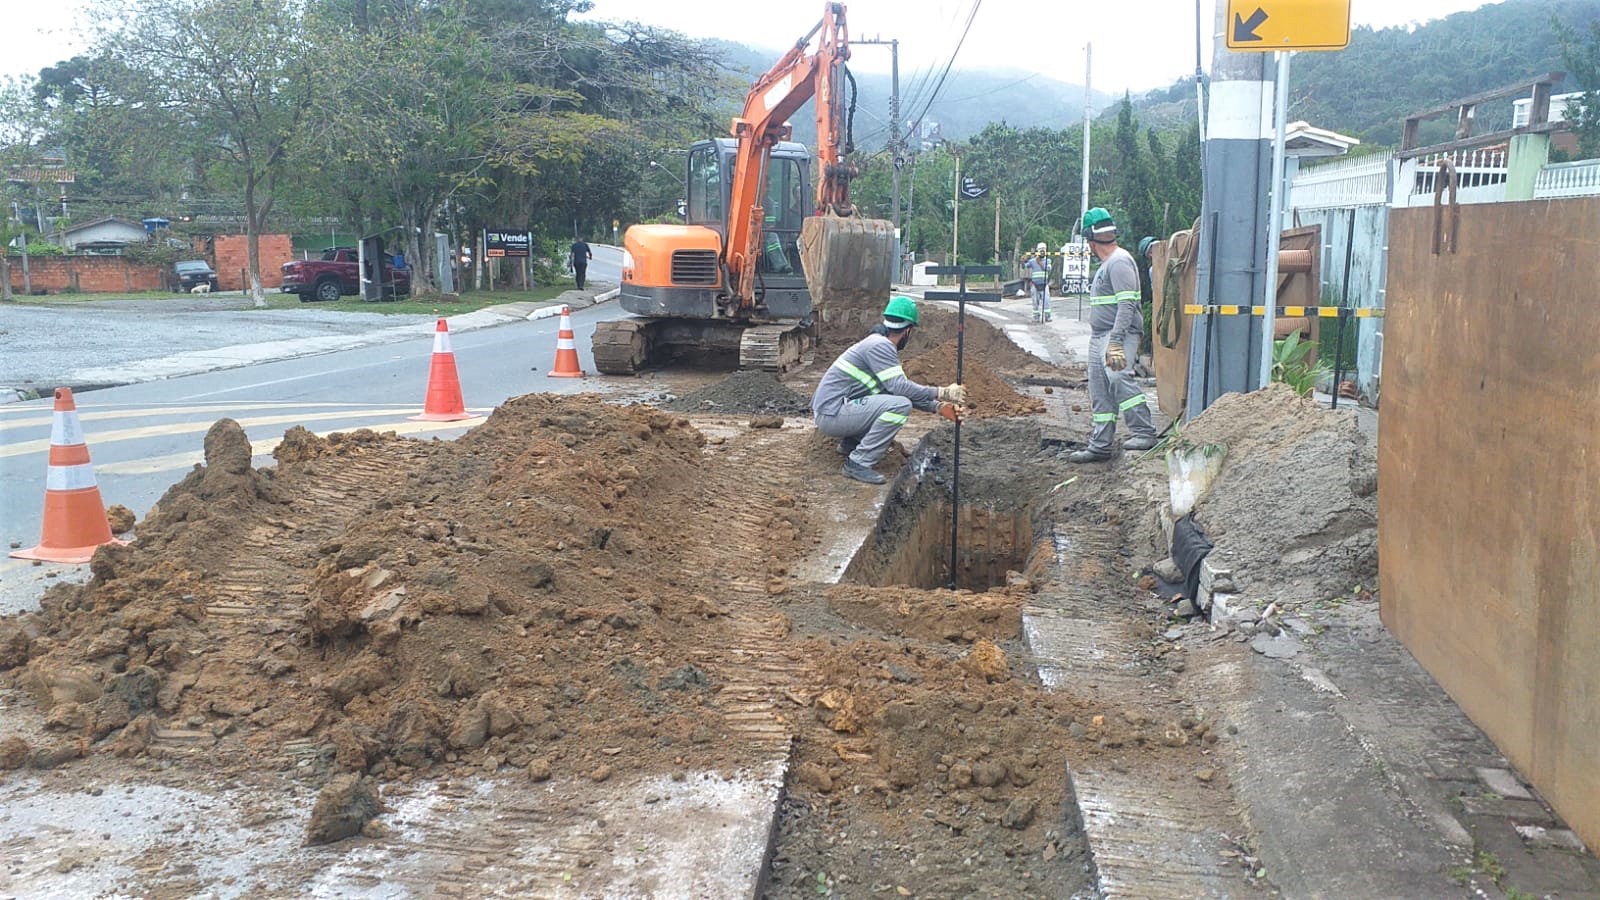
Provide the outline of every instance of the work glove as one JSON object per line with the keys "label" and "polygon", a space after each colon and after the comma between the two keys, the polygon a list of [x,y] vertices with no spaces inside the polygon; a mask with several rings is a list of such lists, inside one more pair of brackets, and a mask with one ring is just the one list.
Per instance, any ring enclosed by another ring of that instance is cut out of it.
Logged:
{"label": "work glove", "polygon": [[938,412],[940,416],[954,422],[958,422],[962,419],[959,407],[956,404],[947,402],[940,404]]}
{"label": "work glove", "polygon": [[1107,346],[1104,357],[1106,368],[1111,371],[1123,371],[1127,366],[1127,361],[1122,345],[1114,342]]}
{"label": "work glove", "polygon": [[964,386],[958,383],[945,386],[939,389],[938,394],[938,400],[964,405],[966,397]]}

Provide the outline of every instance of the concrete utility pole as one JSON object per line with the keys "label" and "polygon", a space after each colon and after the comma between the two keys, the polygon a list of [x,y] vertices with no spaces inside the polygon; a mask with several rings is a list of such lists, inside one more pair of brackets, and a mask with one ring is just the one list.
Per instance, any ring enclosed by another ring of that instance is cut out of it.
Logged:
{"label": "concrete utility pole", "polygon": [[1090,85],[1092,74],[1092,44],[1086,44],[1086,61],[1083,139],[1083,155],[1081,179],[1081,206],[1079,222],[1082,223],[1082,217],[1089,210],[1089,185],[1092,94]]}
{"label": "concrete utility pole", "polygon": [[888,45],[891,49],[891,82],[889,147],[892,163],[892,220],[895,238],[895,278],[905,280],[902,262],[904,254],[901,227],[901,171],[904,164],[905,146],[901,133],[898,58],[898,39],[883,40],[879,37],[870,40],[860,39],[851,42],[855,45]]}
{"label": "concrete utility pole", "polygon": [[[1264,294],[1265,280],[1262,269],[1267,253],[1268,189],[1270,185],[1272,98],[1265,73],[1266,53],[1234,53],[1226,49],[1227,4],[1218,3],[1205,156],[1201,249],[1198,268],[1197,303],[1255,305]],[[1208,313],[1195,319],[1190,351],[1188,415],[1198,415],[1223,393],[1250,391],[1260,386],[1261,322],[1247,315],[1222,316]]]}

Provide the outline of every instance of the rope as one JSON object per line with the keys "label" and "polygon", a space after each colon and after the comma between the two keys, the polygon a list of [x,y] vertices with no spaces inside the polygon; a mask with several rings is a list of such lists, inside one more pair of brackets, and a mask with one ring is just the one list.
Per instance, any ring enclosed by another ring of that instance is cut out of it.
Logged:
{"label": "rope", "polygon": [[1162,345],[1169,349],[1175,348],[1182,338],[1183,330],[1183,309],[1180,299],[1181,271],[1190,263],[1195,242],[1193,238],[1199,227],[1197,219],[1189,232],[1175,233],[1169,242],[1170,251],[1167,257],[1160,301],[1155,312],[1156,321],[1155,328]]}

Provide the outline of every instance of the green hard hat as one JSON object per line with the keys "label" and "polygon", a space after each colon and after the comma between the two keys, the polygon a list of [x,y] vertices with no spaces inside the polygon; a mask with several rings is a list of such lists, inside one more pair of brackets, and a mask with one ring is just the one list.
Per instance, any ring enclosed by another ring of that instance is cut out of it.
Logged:
{"label": "green hard hat", "polygon": [[1112,221],[1112,215],[1103,207],[1095,207],[1086,211],[1083,215],[1081,222],[1082,230],[1089,231],[1098,225]]}
{"label": "green hard hat", "polygon": [[889,301],[884,312],[885,319],[900,319],[912,325],[918,324],[918,310],[914,299],[906,295],[895,295]]}
{"label": "green hard hat", "polygon": [[1149,250],[1152,245],[1157,242],[1155,237],[1151,236],[1147,236],[1140,239],[1138,246],[1139,255],[1143,256],[1148,255]]}

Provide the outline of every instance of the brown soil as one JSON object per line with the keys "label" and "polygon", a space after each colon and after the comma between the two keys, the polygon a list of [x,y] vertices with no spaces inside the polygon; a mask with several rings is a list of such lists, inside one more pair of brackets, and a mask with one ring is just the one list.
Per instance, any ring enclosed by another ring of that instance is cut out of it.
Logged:
{"label": "brown soil", "polygon": [[662,404],[663,409],[689,413],[732,414],[810,415],[810,398],[799,395],[779,381],[776,375],[764,371],[742,370],[733,373],[721,381]]}
{"label": "brown soil", "polygon": [[[698,500],[703,438],[683,420],[645,408],[606,407],[592,398],[531,396],[511,401],[460,441],[423,443],[363,432],[320,440],[298,429],[286,438],[274,469],[251,470],[249,443],[232,421],[219,422],[206,437],[206,462],[166,494],[131,547],[103,549],[95,558],[93,582],[52,589],[39,612],[0,625],[0,646],[26,648],[2,660],[12,684],[31,692],[57,728],[92,745],[133,730],[200,729],[228,749],[216,756],[242,766],[273,765],[296,742],[330,747],[336,768],[392,776],[445,763],[524,766],[537,755],[561,770],[590,771],[605,757],[601,750],[627,743],[629,766],[663,768],[721,763],[738,757],[716,710],[706,708],[714,680],[682,663],[724,610],[711,577],[695,580],[678,536],[705,527]],[[774,550],[798,539],[799,528],[787,521],[768,531]]]}
{"label": "brown soil", "polygon": [[[962,380],[967,392],[968,416],[983,417],[1031,415],[1044,412],[1045,406],[1042,400],[1021,395],[998,377],[969,348],[963,353]],[[908,377],[922,384],[941,385],[953,383],[956,379],[956,342],[950,341],[912,356],[904,361],[904,368]]]}
{"label": "brown soil", "polygon": [[[980,317],[970,314],[965,318],[964,351],[966,362],[979,361],[991,371],[1007,378],[1043,377],[1060,378],[1062,371],[1019,347],[1007,337],[1003,331]],[[881,321],[881,307],[848,314],[837,314],[822,324],[817,356],[819,360],[830,360],[863,336]],[[901,358],[907,359],[935,349],[957,338],[958,317],[955,311],[939,306],[919,303],[920,324],[914,330]]]}

